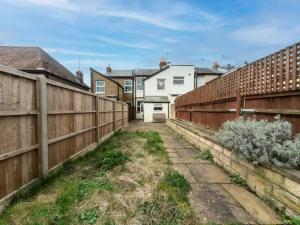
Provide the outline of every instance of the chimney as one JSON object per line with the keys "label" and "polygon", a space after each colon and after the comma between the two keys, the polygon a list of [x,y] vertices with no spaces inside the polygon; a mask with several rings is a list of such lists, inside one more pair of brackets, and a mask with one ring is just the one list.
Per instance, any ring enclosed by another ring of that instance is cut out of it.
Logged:
{"label": "chimney", "polygon": [[82,84],[83,82],[83,74],[79,69],[76,73],[76,77]]}
{"label": "chimney", "polygon": [[213,69],[218,70],[220,68],[220,64],[216,61],[215,61],[212,66]]}
{"label": "chimney", "polygon": [[160,61],[159,65],[160,69],[160,70],[166,67],[167,65],[167,63],[166,58],[161,58]]}
{"label": "chimney", "polygon": [[106,67],[106,71],[107,73],[111,73],[112,72],[112,68],[111,68],[110,64]]}

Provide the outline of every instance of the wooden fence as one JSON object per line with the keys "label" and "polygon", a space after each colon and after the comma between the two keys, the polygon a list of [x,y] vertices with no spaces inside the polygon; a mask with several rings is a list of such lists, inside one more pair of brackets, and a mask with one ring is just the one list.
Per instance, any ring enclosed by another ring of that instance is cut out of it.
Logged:
{"label": "wooden fence", "polygon": [[214,129],[218,129],[225,121],[234,119],[241,115],[252,116],[259,118],[273,119],[275,115],[279,114],[293,124],[293,133],[300,133],[300,43],[295,44],[242,67],[209,82],[207,84],[176,99],[176,118],[193,122],[193,123],[205,125]]}
{"label": "wooden fence", "polygon": [[48,172],[58,167],[64,162],[72,157],[82,154],[93,149],[105,138],[120,128],[128,126],[128,108],[127,104],[98,96],[82,90],[40,77],[25,73],[6,67],[0,66],[0,206],[15,194],[19,190],[35,181],[40,177],[47,176]]}

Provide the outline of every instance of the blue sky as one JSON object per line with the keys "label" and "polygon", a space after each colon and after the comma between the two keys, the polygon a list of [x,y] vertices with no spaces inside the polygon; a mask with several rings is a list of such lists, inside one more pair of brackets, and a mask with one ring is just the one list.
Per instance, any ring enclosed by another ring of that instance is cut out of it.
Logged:
{"label": "blue sky", "polygon": [[215,60],[224,65],[230,63],[234,65],[253,60],[266,55],[295,42],[299,41],[300,33],[300,0],[180,0],[38,0],[0,0],[1,5],[0,10],[0,45],[35,46],[40,46],[74,73],[78,68],[78,60],[80,55],[81,65],[86,83],[90,85],[89,68],[92,67],[101,71],[105,71],[105,67],[109,64],[115,69],[156,68],[161,57],[165,57],[174,64],[193,64],[199,66],[210,66]]}

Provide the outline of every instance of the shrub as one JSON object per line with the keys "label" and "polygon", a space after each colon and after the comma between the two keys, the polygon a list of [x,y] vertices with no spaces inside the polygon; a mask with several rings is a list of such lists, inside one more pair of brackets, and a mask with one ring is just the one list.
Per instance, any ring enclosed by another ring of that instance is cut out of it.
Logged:
{"label": "shrub", "polygon": [[273,165],[281,167],[294,168],[300,168],[300,136],[293,141],[291,139],[291,125],[288,121],[279,120],[272,122],[268,122],[264,120],[244,119],[242,118],[237,120],[225,122],[221,130],[216,135],[217,141],[234,152],[239,157],[247,160],[256,165],[262,164],[267,165]]}

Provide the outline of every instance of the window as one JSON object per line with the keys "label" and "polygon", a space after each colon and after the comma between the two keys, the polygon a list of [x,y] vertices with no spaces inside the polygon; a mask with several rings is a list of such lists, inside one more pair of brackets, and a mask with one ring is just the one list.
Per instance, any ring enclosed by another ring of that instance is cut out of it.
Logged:
{"label": "window", "polygon": [[137,90],[143,90],[143,78],[141,77],[137,77],[136,80],[136,84]]}
{"label": "window", "polygon": [[165,79],[157,79],[157,90],[165,90]]}
{"label": "window", "polygon": [[124,92],[127,93],[132,93],[132,80],[125,80],[124,83]]}
{"label": "window", "polygon": [[174,76],[173,79],[173,84],[177,84],[175,85],[180,84],[184,84],[184,77],[182,76]]}
{"label": "window", "polygon": [[163,109],[162,104],[156,103],[154,105],[154,110],[155,112],[160,111],[164,110]]}
{"label": "window", "polygon": [[144,111],[143,108],[143,102],[142,101],[138,101],[137,104],[137,112],[143,112]]}
{"label": "window", "polygon": [[96,93],[105,94],[105,81],[101,81],[100,80],[96,81]]}

